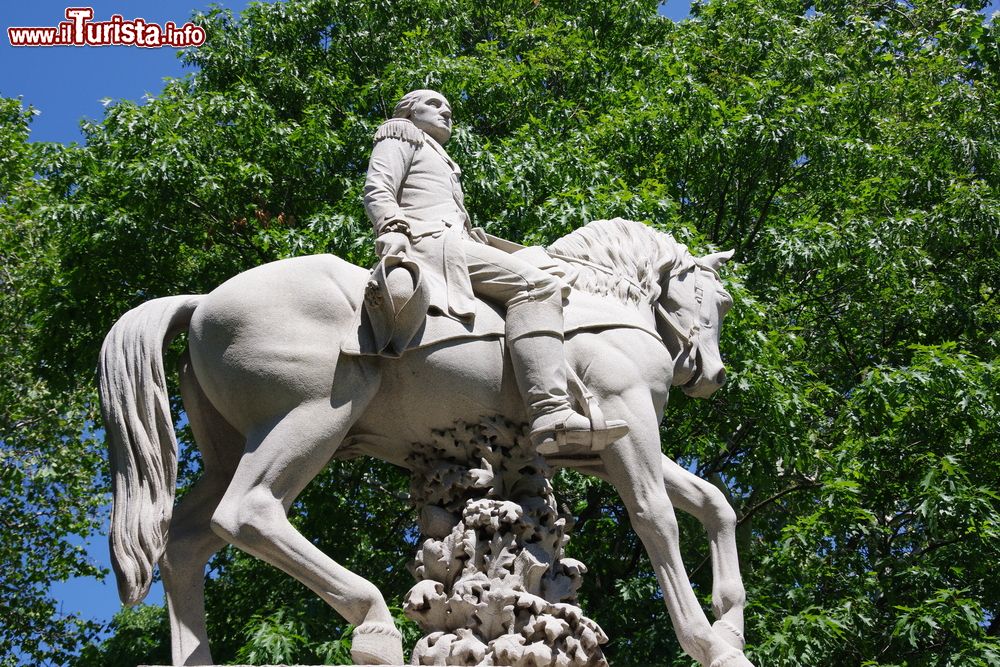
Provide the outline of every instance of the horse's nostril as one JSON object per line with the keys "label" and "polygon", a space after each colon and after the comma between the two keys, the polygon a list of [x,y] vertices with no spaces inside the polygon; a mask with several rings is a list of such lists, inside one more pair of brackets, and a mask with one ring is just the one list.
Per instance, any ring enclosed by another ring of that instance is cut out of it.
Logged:
{"label": "horse's nostril", "polygon": [[725,384],[726,378],[726,373],[725,369],[721,369],[717,375],[715,380],[717,385],[721,386]]}

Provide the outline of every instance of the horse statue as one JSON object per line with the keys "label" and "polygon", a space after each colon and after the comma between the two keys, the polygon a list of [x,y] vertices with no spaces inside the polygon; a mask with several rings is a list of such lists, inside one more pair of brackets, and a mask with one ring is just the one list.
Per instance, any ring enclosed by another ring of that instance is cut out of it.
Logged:
{"label": "horse statue", "polygon": [[[114,482],[110,545],[121,600],[134,606],[148,594],[155,565],[159,566],[169,610],[174,665],[212,664],[204,616],[204,568],[211,556],[228,543],[272,564],[307,585],[355,627],[351,657],[359,664],[402,664],[402,642],[380,590],[323,553],[288,522],[287,511],[299,493],[336,454],[369,455],[404,467],[413,443],[425,441],[432,430],[497,416],[528,421],[499,337],[444,342],[409,351],[397,359],[342,354],[340,345],[362,302],[370,273],[333,255],[312,255],[273,262],[239,274],[208,294],[173,296],[151,300],[126,313],[109,331],[100,354],[99,385]],[[608,322],[566,328],[567,362],[598,400],[606,415],[629,423],[629,435],[586,457],[553,455],[550,463],[607,479],[620,495],[651,560],[682,648],[703,666],[753,667],[742,652],[744,600],[735,541],[736,516],[720,491],[662,454],[658,427],[672,385],[693,397],[708,397],[726,381],[719,350],[720,325],[732,303],[716,270],[733,252],[695,258],[671,236],[639,223],[619,219],[590,223],[557,241],[547,251],[577,271],[566,315],[572,314],[574,298],[596,300],[602,312],[619,313]],[[205,468],[202,476],[175,508],[177,448],[162,358],[164,345],[186,329],[189,341],[180,366],[180,393]],[[706,527],[711,543],[714,623],[710,623],[692,590],[679,550],[675,506],[695,516]]]}

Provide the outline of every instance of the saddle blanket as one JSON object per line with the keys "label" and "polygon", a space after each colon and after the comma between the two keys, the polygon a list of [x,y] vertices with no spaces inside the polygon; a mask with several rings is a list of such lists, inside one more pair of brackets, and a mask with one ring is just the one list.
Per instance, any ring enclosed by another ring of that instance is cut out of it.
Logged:
{"label": "saddle blanket", "polygon": [[[379,350],[371,322],[363,303],[359,306],[362,312],[354,320],[359,324],[347,332],[341,347],[343,353],[356,356],[379,356],[398,357],[402,352],[460,339],[502,338],[505,326],[502,307],[478,298],[476,314],[471,323],[464,322],[439,314],[429,313],[405,350],[398,352],[390,348]],[[564,331],[566,335],[580,331],[616,328],[633,328],[641,330],[662,341],[653,325],[643,320],[638,310],[614,300],[571,288],[564,310]],[[566,274],[565,268],[553,270],[553,260],[539,248],[530,248],[517,254],[562,278]]]}

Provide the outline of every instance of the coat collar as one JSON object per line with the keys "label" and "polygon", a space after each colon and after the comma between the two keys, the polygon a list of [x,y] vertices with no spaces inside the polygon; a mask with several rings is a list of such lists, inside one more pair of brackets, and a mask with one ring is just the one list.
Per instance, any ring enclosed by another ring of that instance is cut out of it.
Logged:
{"label": "coat collar", "polygon": [[449,156],[442,145],[440,144],[432,137],[428,133],[424,132],[425,143],[433,149],[436,153],[442,157],[449,166],[453,173],[460,175],[461,171],[460,167]]}

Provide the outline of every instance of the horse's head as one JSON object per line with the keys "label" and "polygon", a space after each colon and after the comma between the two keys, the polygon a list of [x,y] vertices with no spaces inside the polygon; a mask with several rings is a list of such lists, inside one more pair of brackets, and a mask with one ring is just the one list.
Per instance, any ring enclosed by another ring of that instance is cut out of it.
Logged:
{"label": "horse's head", "polygon": [[692,397],[707,398],[725,383],[725,369],[719,350],[721,324],[732,303],[732,299],[723,287],[717,269],[734,254],[732,250],[694,259],[694,264],[669,273],[665,278],[662,293],[656,304],[658,328],[675,361],[673,384]]}
{"label": "horse's head", "polygon": [[700,258],[692,257],[687,248],[668,234],[639,222],[617,218],[592,222],[555,242],[548,250],[552,257],[574,263],[577,274],[573,282],[574,288],[641,307],[652,306],[656,314],[656,328],[674,360],[673,385],[681,385],[688,396],[708,397],[725,383],[725,370],[719,350],[720,326],[733,301],[719,280],[718,267],[733,256],[733,251],[717,253]]}

